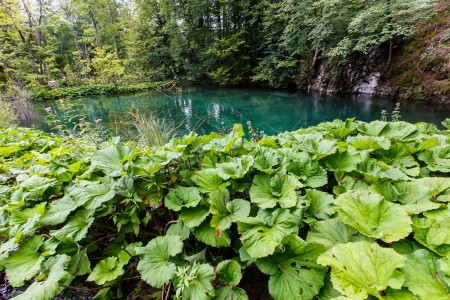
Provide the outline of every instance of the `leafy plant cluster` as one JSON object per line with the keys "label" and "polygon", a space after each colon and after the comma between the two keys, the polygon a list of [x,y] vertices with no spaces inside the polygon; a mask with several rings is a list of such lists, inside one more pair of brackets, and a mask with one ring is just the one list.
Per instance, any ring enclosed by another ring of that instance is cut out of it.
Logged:
{"label": "leafy plant cluster", "polygon": [[10,284],[15,287],[29,285],[25,292],[13,299],[50,299],[64,290],[81,285],[97,292],[95,299],[121,298],[128,295],[152,294],[154,298],[193,299],[248,299],[240,281],[252,267],[268,277],[268,289],[273,299],[445,299],[449,298],[450,254],[450,239],[448,232],[450,221],[450,173],[449,130],[439,130],[432,124],[376,121],[368,123],[348,119],[322,123],[314,127],[248,141],[241,126],[236,124],[226,136],[213,133],[201,137],[194,133],[182,138],[175,138],[162,147],[138,149],[114,140],[102,144],[98,150],[89,142],[46,134],[37,130],[9,128],[0,131],[0,210],[1,228],[0,265],[5,271]]}
{"label": "leafy plant cluster", "polygon": [[55,100],[65,98],[74,98],[92,95],[105,95],[120,94],[133,93],[140,92],[153,89],[158,89],[164,87],[167,83],[167,81],[163,82],[152,82],[124,85],[115,86],[114,84],[107,84],[87,85],[76,87],[59,88],[47,90],[41,90],[35,93],[34,96],[35,99],[40,101],[51,100]]}

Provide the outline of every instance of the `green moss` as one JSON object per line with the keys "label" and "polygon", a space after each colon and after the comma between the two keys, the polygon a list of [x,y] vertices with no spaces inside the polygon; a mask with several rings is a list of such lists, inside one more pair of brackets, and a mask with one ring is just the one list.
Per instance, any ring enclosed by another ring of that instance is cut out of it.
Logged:
{"label": "green moss", "polygon": [[421,87],[417,87],[415,88],[411,88],[409,89],[404,93],[402,98],[405,100],[410,101],[421,102],[427,100],[427,95]]}
{"label": "green moss", "polygon": [[395,82],[397,86],[405,86],[413,83],[414,81],[414,75],[412,74],[408,74],[399,79]]}

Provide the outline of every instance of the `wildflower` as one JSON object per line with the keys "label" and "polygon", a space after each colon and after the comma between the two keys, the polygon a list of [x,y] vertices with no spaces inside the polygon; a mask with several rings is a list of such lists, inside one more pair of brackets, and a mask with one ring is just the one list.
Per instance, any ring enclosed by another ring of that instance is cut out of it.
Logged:
{"label": "wildflower", "polygon": [[95,123],[97,124],[101,122],[103,120],[101,119],[95,119]]}
{"label": "wildflower", "polygon": [[52,113],[52,108],[50,107],[46,107],[44,110],[48,113],[50,113],[48,114]]}
{"label": "wildflower", "polygon": [[246,122],[247,126],[251,126],[252,122],[251,124],[251,121],[248,121]]}

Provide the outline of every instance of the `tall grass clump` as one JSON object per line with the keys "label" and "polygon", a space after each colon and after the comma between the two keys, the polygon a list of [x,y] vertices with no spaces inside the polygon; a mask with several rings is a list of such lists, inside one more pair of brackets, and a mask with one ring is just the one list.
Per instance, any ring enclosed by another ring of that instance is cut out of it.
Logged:
{"label": "tall grass clump", "polygon": [[154,112],[149,112],[151,111],[144,112],[137,110],[130,112],[132,118],[132,125],[136,128],[138,135],[138,142],[144,145],[160,147],[167,143],[172,137],[174,137],[178,129],[182,126],[183,122],[177,122],[166,117],[160,117]]}

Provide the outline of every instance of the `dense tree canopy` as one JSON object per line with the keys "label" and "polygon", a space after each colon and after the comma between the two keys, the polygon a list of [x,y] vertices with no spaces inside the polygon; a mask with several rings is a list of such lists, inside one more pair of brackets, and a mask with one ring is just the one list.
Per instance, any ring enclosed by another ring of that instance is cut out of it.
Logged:
{"label": "dense tree canopy", "polygon": [[306,78],[317,71],[318,62],[326,60],[337,70],[348,62],[350,57],[367,55],[376,48],[385,48],[386,66],[390,63],[392,49],[406,38],[412,35],[418,25],[417,20],[426,16],[433,2],[429,0],[285,0],[281,1],[267,0],[87,0],[0,0],[0,85],[4,87],[12,82],[24,84],[32,88],[46,87],[49,81],[55,81],[60,86],[75,86],[91,83],[109,83],[157,80],[177,77],[196,82],[214,83],[221,85],[256,84],[272,87],[285,87],[291,80]]}

